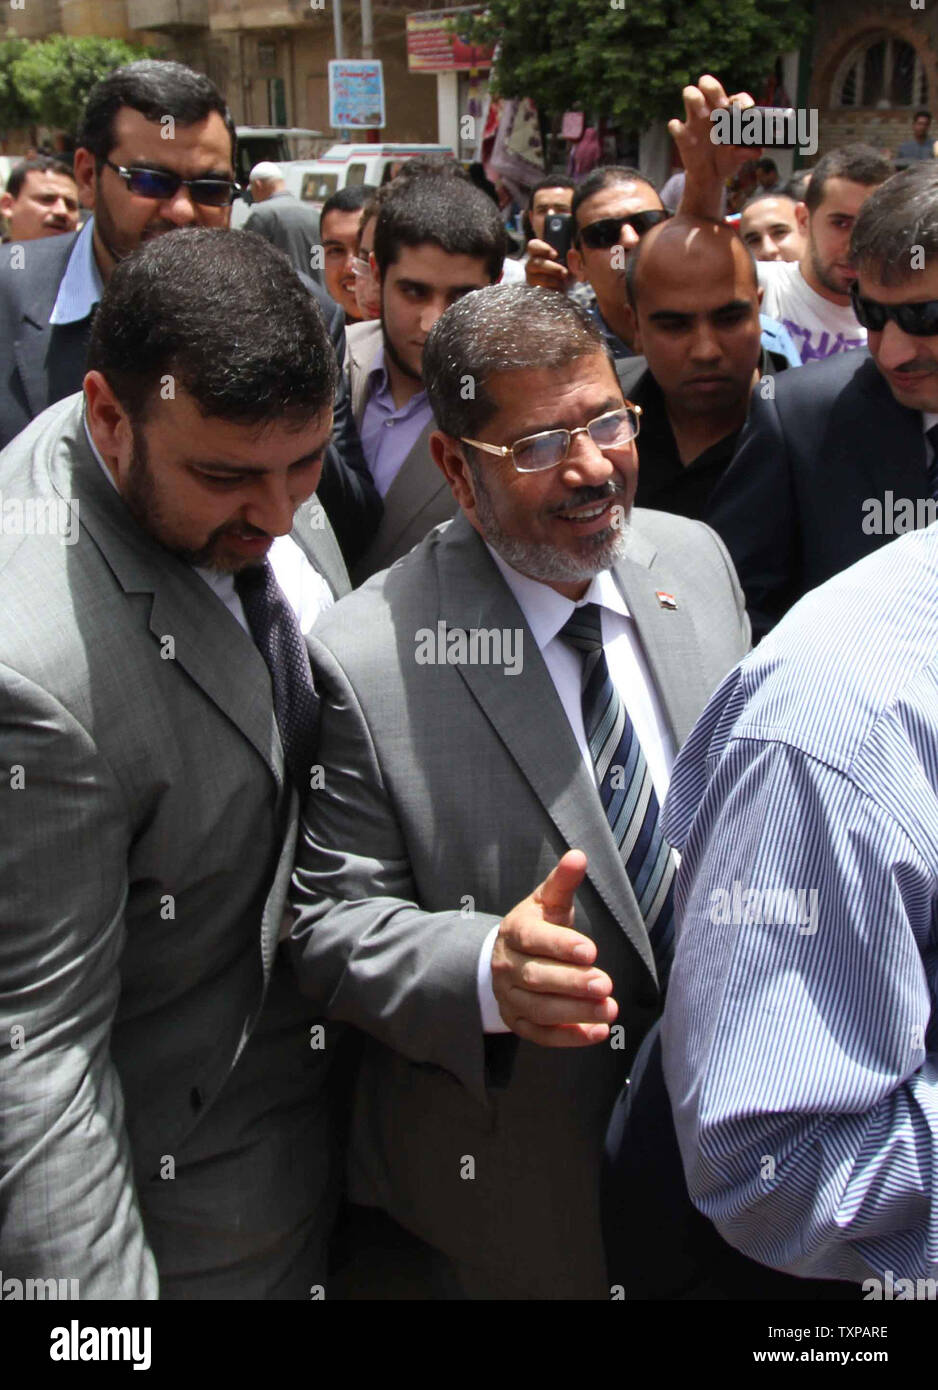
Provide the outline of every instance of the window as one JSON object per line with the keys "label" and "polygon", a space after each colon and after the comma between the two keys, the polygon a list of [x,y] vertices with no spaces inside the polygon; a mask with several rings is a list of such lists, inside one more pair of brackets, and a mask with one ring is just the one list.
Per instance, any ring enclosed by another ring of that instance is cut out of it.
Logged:
{"label": "window", "polygon": [[348,168],[345,186],[362,185],[365,181],[366,167],[364,163],[353,163]]}
{"label": "window", "polygon": [[324,173],[312,172],[304,175],[301,190],[301,200],[321,203],[326,201],[336,190],[339,176],[335,173]]}
{"label": "window", "polygon": [[881,33],[867,39],[850,53],[840,68],[833,86],[832,105],[836,107],[897,108],[911,108],[926,105],[928,100],[928,86],[921,59],[913,46],[891,35]]}

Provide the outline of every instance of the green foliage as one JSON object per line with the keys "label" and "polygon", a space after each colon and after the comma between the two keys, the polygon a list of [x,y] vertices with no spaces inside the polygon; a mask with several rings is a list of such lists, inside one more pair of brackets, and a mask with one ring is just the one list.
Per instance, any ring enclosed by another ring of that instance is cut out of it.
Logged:
{"label": "green foliage", "polygon": [[486,13],[470,26],[460,23],[459,30],[477,43],[501,43],[492,89],[506,97],[531,96],[543,114],[556,114],[574,106],[596,113],[627,129],[641,129],[653,121],[682,115],[681,88],[709,72],[720,78],[728,92],[750,89],[757,99],[779,53],[799,48],[811,27],[811,0],[545,0],[486,0]]}
{"label": "green foliage", "polygon": [[31,112],[20,96],[13,72],[15,63],[29,47],[27,41],[20,38],[11,38],[0,41],[0,132],[25,127],[31,124],[33,120]]}
{"label": "green foliage", "polygon": [[115,68],[139,58],[160,56],[152,50],[117,39],[77,38],[57,35],[37,42],[12,39],[0,44],[0,131],[26,125],[44,125],[75,135],[87,94],[97,81]]}

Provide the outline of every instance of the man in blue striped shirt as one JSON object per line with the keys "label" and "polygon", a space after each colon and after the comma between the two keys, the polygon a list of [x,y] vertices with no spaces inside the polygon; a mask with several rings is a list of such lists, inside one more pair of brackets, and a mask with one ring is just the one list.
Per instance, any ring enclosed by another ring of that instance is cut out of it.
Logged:
{"label": "man in blue striped shirt", "polygon": [[862,1282],[865,1298],[925,1296],[938,1271],[938,1030],[934,1012],[938,970],[938,526],[931,525],[869,556],[805,597],[771,635],[722,682],[676,762],[664,815],[666,835],[683,853],[677,896],[679,940],[662,1031],[664,1068],[691,1197],[730,1243],[757,1261],[794,1274]]}

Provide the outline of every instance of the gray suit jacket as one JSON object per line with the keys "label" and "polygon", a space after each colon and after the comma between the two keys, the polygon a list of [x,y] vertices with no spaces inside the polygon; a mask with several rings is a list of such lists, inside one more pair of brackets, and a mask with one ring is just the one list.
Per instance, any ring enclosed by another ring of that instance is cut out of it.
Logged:
{"label": "gray suit jacket", "polygon": [[[5,769],[0,840],[0,1213],[0,1266],[7,1276],[78,1279],[81,1298],[218,1297],[309,1297],[309,1283],[321,1278],[332,1176],[323,1086],[333,1047],[310,1047],[315,1012],[297,991],[278,944],[296,834],[298,794],[285,779],[268,669],[252,640],[193,569],[161,547],[138,526],[90,451],[82,422],[80,396],[50,406],[0,456],[0,490],[23,518],[0,534],[0,763]],[[340,590],[346,586],[329,529],[319,526],[315,505],[296,532]]]}
{"label": "gray suit jacket", "polygon": [[[378,1206],[455,1261],[467,1292],[490,1297],[608,1297],[599,1227],[599,1165],[608,1117],[640,1039],[661,1006],[653,956],[625,868],[556,690],[519,609],[479,537],[460,513],[398,564],[338,604],[313,630],[311,646],[322,707],[323,788],[308,797],[292,896],[298,914],[291,942],[304,990],[334,1017],[369,1033],[356,1103],[350,1180],[352,1199]],[[530,893],[571,846],[586,850],[590,868],[577,900],[577,927],[598,943],[600,964],[613,977],[623,1031],[612,1045],[563,1051],[519,1042],[506,1086],[490,1085],[509,1038],[483,1039],[475,979],[481,942],[507,911]],[[635,621],[676,745],[681,745],[717,683],[749,647],[742,596],[724,547],[707,527],[678,517],[636,512],[629,552],[615,572]],[[422,664],[415,657],[424,633],[437,634],[439,622],[452,629],[522,630],[523,666],[515,675],[492,663]],[[658,590],[675,596],[677,611],[661,606]]]}
{"label": "gray suit jacket", "polygon": [[310,253],[321,244],[319,215],[314,207],[299,200],[285,190],[260,203],[254,204],[243,230],[258,233],[287,255],[298,270],[323,285],[323,271],[321,265],[314,264]]}
{"label": "gray suit jacket", "polygon": [[[419,436],[392,483],[384,499],[384,511],[376,533],[365,553],[353,568],[352,577],[356,586],[412,549],[431,529],[454,515],[456,504],[448,483],[430,455],[429,438],[436,426],[432,420]],[[350,326],[346,332],[347,345],[346,366],[349,383],[353,418],[360,434],[367,398],[368,377],[382,343],[381,322],[374,320]]]}

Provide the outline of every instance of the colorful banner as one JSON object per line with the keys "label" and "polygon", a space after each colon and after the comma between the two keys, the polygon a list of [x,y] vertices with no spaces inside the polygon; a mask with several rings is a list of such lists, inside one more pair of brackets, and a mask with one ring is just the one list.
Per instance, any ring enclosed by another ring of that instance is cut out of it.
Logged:
{"label": "colorful banner", "polygon": [[384,127],[386,122],[382,62],[378,60],[331,60],[328,65],[330,124],[333,128],[371,129]]}
{"label": "colorful banner", "polygon": [[457,7],[442,10],[412,13],[406,16],[408,66],[409,72],[438,72],[490,68],[492,64],[494,49],[466,44],[448,28],[447,21],[463,16],[480,14],[482,10],[472,7]]}

